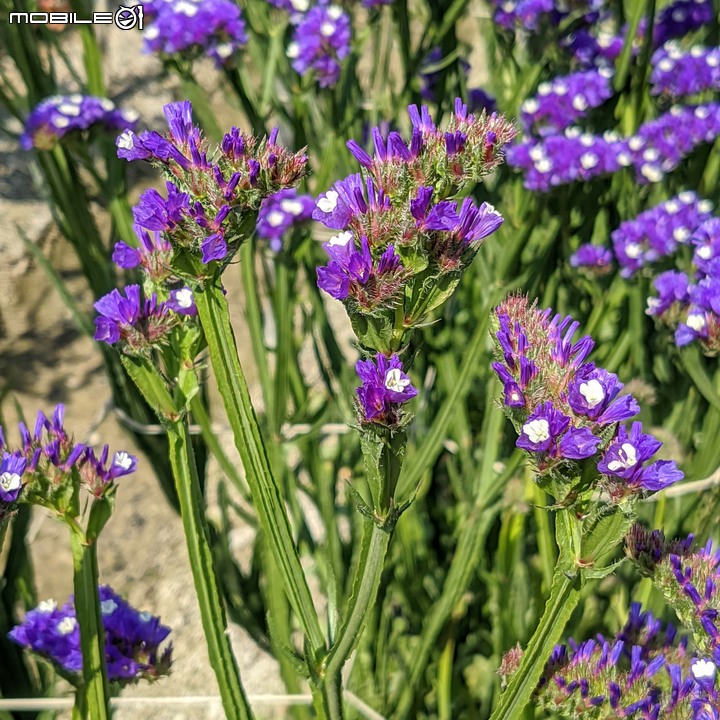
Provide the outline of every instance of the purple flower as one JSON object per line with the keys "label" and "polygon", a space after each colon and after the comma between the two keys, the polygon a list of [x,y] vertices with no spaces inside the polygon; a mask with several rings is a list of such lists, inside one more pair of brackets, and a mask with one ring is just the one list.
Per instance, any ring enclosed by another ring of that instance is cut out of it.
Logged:
{"label": "purple flower", "polygon": [[141,266],[150,279],[156,282],[162,281],[172,275],[171,263],[172,259],[172,247],[161,233],[154,231],[149,232],[135,224],[134,229],[140,243],[138,247],[132,247],[121,241],[116,243],[111,259],[120,267],[124,269],[130,269]]}
{"label": "purple flower", "polygon": [[[100,586],[99,591],[102,620],[105,633],[105,651],[109,680],[124,685],[142,679],[154,680],[168,673],[171,665],[172,645],[161,651],[160,646],[170,633],[170,628],[160,624],[159,618],[136,610],[108,587]],[[14,642],[52,661],[63,671],[72,675],[80,674],[83,664],[79,628],[72,599],[60,609],[53,600],[41,602],[37,608],[28,612],[22,624],[12,629],[7,636]]]}
{"label": "purple flower", "polygon": [[115,452],[108,465],[109,453],[109,446],[105,444],[99,458],[91,447],[86,447],[79,463],[81,476],[90,493],[98,497],[102,496],[110,484],[117,479],[135,472],[137,465],[137,458],[133,455],[124,451]]}
{"label": "purple flower", "polygon": [[350,19],[340,6],[329,4],[318,4],[310,9],[296,27],[292,41],[286,50],[295,71],[302,75],[312,73],[321,88],[332,87],[338,82],[341,70],[340,61],[350,53],[351,29]]}
{"label": "purple flower", "polygon": [[552,402],[548,401],[538,407],[527,419],[522,426],[516,446],[522,449],[547,456],[551,458],[582,459],[593,455],[601,441],[587,428],[570,428],[571,419],[553,407]]}
{"label": "purple flower", "polygon": [[640,412],[640,408],[637,402],[632,396],[628,395],[616,399],[623,385],[618,379],[616,375],[600,368],[596,368],[593,363],[587,363],[580,367],[568,387],[568,403],[574,412],[595,421],[601,426],[629,419]]}
{"label": "purple flower", "polygon": [[616,435],[598,464],[598,470],[609,477],[622,479],[631,488],[638,488],[654,492],[662,489],[682,479],[683,475],[677,468],[674,461],[657,461],[646,467],[642,464],[651,458],[661,446],[661,442],[652,436],[642,433],[642,424],[634,421],[629,435],[625,427],[621,426]]}
{"label": "purple flower", "polygon": [[3,452],[0,464],[0,499],[5,503],[11,503],[15,501],[19,495],[22,489],[22,476],[27,466],[27,459],[19,453],[13,453]]}
{"label": "purple flower", "polygon": [[356,365],[356,371],[363,383],[357,392],[361,422],[372,422],[394,426],[399,421],[401,405],[416,396],[418,391],[412,384],[408,375],[404,373],[402,363],[397,355],[393,355],[389,358],[379,352],[374,359],[359,360]]}
{"label": "purple flower", "polygon": [[197,308],[192,291],[189,287],[183,287],[171,290],[169,299],[166,304],[169,308],[182,315],[197,316]]}
{"label": "purple flower", "polygon": [[714,13],[711,0],[678,0],[665,7],[659,14],[654,25],[653,40],[656,47],[662,45],[669,39],[683,37],[689,33],[702,27],[706,24],[712,22]]}
{"label": "purple flower", "polygon": [[674,98],[720,89],[720,48],[707,49],[701,46],[693,46],[689,52],[683,52],[678,44],[668,43],[654,53],[651,61],[652,71],[650,78],[653,94],[663,94]]}
{"label": "purple flower", "polygon": [[269,240],[272,251],[279,252],[282,247],[282,238],[294,225],[311,220],[315,205],[314,199],[307,195],[300,195],[294,188],[288,188],[280,191],[264,200],[260,207],[256,229],[258,236]]}
{"label": "purple flower", "polygon": [[69,134],[98,129],[110,132],[124,130],[132,131],[136,127],[138,116],[134,111],[118,109],[110,99],[75,94],[67,96],[52,96],[42,101],[35,107],[27,118],[24,132],[20,139],[21,147],[26,150],[34,149],[49,150],[60,140]]}
{"label": "purple flower", "polygon": [[579,246],[576,252],[570,257],[569,262],[572,267],[580,267],[592,269],[603,273],[609,271],[613,260],[613,254],[610,249],[602,246],[594,245],[588,243]]}
{"label": "purple flower", "polygon": [[653,281],[653,285],[658,294],[658,297],[650,297],[647,301],[648,307],[647,314],[660,316],[667,312],[675,303],[685,303],[689,300],[688,289],[688,278],[686,274],[675,270],[669,270],[658,275]]}
{"label": "purple flower", "polygon": [[144,48],[146,52],[185,56],[192,59],[199,53],[212,57],[218,68],[233,61],[237,53],[247,42],[245,24],[239,7],[229,0],[150,0],[144,4],[145,13],[151,21],[144,33]]}
{"label": "purple flower", "polygon": [[181,192],[175,184],[168,181],[166,185],[168,195],[166,200],[153,188],[147,190],[140,195],[138,203],[133,209],[133,216],[136,224],[144,229],[167,232],[173,230],[187,214],[190,206],[190,198],[188,194]]}

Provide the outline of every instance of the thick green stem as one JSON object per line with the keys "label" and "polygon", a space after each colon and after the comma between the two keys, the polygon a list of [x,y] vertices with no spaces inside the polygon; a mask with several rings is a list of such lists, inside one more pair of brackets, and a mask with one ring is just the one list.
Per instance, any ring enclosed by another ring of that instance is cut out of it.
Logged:
{"label": "thick green stem", "polygon": [[230,424],[233,430],[236,446],[240,454],[261,525],[282,577],[289,600],[303,627],[313,651],[317,652],[325,648],[325,640],[296,548],[280,489],[272,472],[244,374],[238,356],[227,305],[219,280],[208,284],[196,293],[196,302],[201,323],[207,339],[212,365]]}
{"label": "thick green stem", "polygon": [[392,533],[368,521],[363,539],[363,550],[355,580],[353,594],[347,607],[345,621],[339,631],[337,639],[327,656],[321,676],[321,687],[325,711],[329,720],[338,720],[344,717],[342,705],[342,670],[350,655],[358,642],[376,598],[383,570],[385,557]]}
{"label": "thick green stem", "polygon": [[171,423],[168,432],[171,465],[176,488],[194,583],[211,664],[218,682],[225,717],[234,720],[247,720],[254,717],[244,692],[228,634],[226,618],[214,570],[208,529],[203,511],[204,505],[189,435],[184,421],[176,420]]}
{"label": "thick green stem", "polygon": [[109,699],[110,697],[106,666],[104,632],[98,589],[99,578],[96,542],[87,544],[84,535],[79,531],[71,531],[71,545],[73,560],[74,601],[77,620],[79,625],[83,661],[82,676],[82,684],[77,690],[75,706],[79,716],[91,720],[107,720],[110,716]]}

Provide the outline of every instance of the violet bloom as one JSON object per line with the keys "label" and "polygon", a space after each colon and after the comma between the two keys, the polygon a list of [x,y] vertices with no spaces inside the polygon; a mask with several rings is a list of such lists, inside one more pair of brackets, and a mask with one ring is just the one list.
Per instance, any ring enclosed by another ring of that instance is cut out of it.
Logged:
{"label": "violet bloom", "polygon": [[613,259],[613,254],[611,250],[605,247],[587,243],[579,246],[576,252],[570,257],[569,262],[572,267],[578,267],[585,268],[601,273],[609,272]]}
{"label": "violet bloom", "polygon": [[653,94],[661,94],[675,98],[685,96],[698,94],[710,90],[720,90],[720,47],[707,49],[701,46],[693,46],[689,52],[684,52],[677,43],[668,43],[654,53],[651,61],[652,71],[650,78]]}
{"label": "violet bloom", "polygon": [[22,476],[27,466],[27,459],[17,452],[13,453],[3,452],[0,462],[0,500],[5,503],[12,503],[17,499],[22,489]]}
{"label": "violet bloom", "polygon": [[148,232],[136,224],[134,230],[141,243],[136,247],[132,247],[121,241],[116,244],[111,258],[120,268],[131,269],[141,266],[150,279],[156,282],[161,282],[173,274],[171,266],[173,252],[172,247],[160,232],[152,231]]}
{"label": "violet bloom", "polygon": [[115,452],[111,459],[109,459],[109,446],[105,445],[99,457],[97,457],[93,449],[89,447],[86,448],[79,462],[80,473],[84,483],[90,493],[100,498],[107,489],[109,485],[119,478],[134,473],[137,467],[137,457],[124,451]]}
{"label": "violet bloom", "polygon": [[341,70],[340,61],[350,53],[351,29],[350,18],[340,6],[326,3],[320,3],[309,10],[296,27],[292,41],[286,50],[295,71],[302,75],[312,73],[321,88],[332,87],[338,82]]}
{"label": "violet bloom", "polygon": [[109,132],[136,128],[138,117],[135,111],[118,109],[110,99],[74,94],[67,96],[52,96],[40,102],[31,112],[26,121],[24,132],[20,139],[21,147],[25,150],[33,149],[50,150],[59,140],[71,134],[98,129]]}
{"label": "violet bloom", "polygon": [[404,373],[402,363],[397,355],[393,355],[389,358],[379,352],[374,359],[360,360],[356,363],[356,371],[363,383],[357,392],[361,422],[368,423],[373,422],[392,426],[398,423],[402,405],[417,395],[418,391],[412,384],[408,375]]}
{"label": "violet bloom", "polygon": [[588,428],[580,428],[570,427],[571,419],[553,407],[552,402],[548,401],[538,407],[527,419],[523,424],[515,446],[540,455],[543,457],[571,459],[578,460],[592,456],[601,442],[600,438],[594,436]]}
{"label": "violet bloom", "polygon": [[295,188],[287,188],[263,200],[259,211],[256,229],[258,236],[268,240],[271,248],[274,252],[279,252],[282,247],[282,238],[293,226],[310,220],[316,204],[310,195],[300,195]]}
{"label": "violet bloom", "polygon": [[[123,599],[106,586],[100,586],[99,591],[101,612],[105,635],[105,651],[109,680],[125,685],[141,679],[154,680],[169,672],[172,661],[172,644],[163,649],[159,648],[171,632],[169,628],[161,624],[159,618],[134,609]],[[22,624],[12,629],[7,636],[14,642],[29,649],[52,662],[64,672],[73,675],[81,673],[83,664],[79,628],[72,599],[60,609],[53,600],[44,601],[27,613]]]}
{"label": "violet bloom", "polygon": [[671,39],[683,37],[689,33],[699,29],[708,23],[712,22],[714,14],[712,0],[676,0],[661,11],[656,20],[653,32],[653,41],[656,47],[662,45]]}
{"label": "violet bloom", "polygon": [[170,290],[170,296],[166,304],[167,307],[182,315],[193,316],[197,316],[197,308],[192,290],[188,287],[184,287],[177,289]]}
{"label": "violet bloom", "polygon": [[601,426],[624,421],[640,413],[640,408],[635,398],[630,395],[617,397],[623,386],[616,375],[601,368],[596,368],[593,363],[586,363],[580,367],[568,386],[567,400],[569,405],[576,414],[587,417]]}
{"label": "violet bloom", "polygon": [[175,184],[169,181],[166,183],[167,193],[167,200],[156,189],[150,188],[141,194],[137,203],[132,210],[135,222],[139,227],[151,230],[166,232],[172,231],[183,219],[188,213],[190,205],[190,198],[188,194],[181,192]]}
{"label": "violet bloom", "polygon": [[642,433],[642,424],[634,421],[630,433],[622,425],[598,464],[598,470],[611,478],[622,481],[631,489],[639,489],[655,492],[663,489],[683,478],[683,474],[676,466],[675,461],[657,461],[647,466],[643,464],[654,455],[663,443],[652,436]]}
{"label": "violet bloom", "polygon": [[657,316],[661,316],[667,312],[674,304],[684,304],[689,300],[688,289],[689,280],[686,274],[675,270],[669,270],[658,275],[653,281],[653,285],[658,294],[658,297],[649,297],[647,301],[647,314]]}
{"label": "violet bloom", "polygon": [[145,12],[150,21],[143,34],[145,52],[184,56],[192,59],[198,54],[203,54],[213,59],[218,67],[230,63],[247,42],[245,23],[239,7],[230,0],[150,0],[144,4]]}

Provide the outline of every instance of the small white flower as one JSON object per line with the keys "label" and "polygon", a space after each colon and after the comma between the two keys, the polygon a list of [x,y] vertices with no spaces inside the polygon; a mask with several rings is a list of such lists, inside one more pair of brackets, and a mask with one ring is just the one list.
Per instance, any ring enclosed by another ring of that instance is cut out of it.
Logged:
{"label": "small white flower", "polygon": [[326,14],[333,20],[337,20],[341,17],[343,13],[342,8],[336,5],[332,5],[327,8]]}
{"label": "small white flower", "polygon": [[625,253],[628,258],[633,259],[637,259],[642,255],[643,251],[642,245],[634,242],[629,242],[625,247]]}
{"label": "small white flower", "polygon": [[582,133],[581,129],[576,126],[573,126],[566,128],[565,133],[566,138],[573,139],[579,137]]}
{"label": "small white flower", "polygon": [[[679,212],[681,208],[681,203],[676,199],[674,198],[665,202],[665,210],[670,214],[675,214]],[[644,159],[650,159],[649,157]]]}
{"label": "small white flower", "polygon": [[530,148],[529,153],[529,157],[535,162],[544,158],[545,156],[545,149],[540,145],[535,145]]}
{"label": "small white flower", "polygon": [[300,52],[300,45],[296,42],[292,42],[288,44],[286,52],[287,58],[294,59],[298,57]]}
{"label": "small white flower", "polygon": [[294,9],[298,12],[304,13],[309,7],[309,0],[291,0],[291,3]]}
{"label": "small white flower", "polygon": [[672,70],[675,66],[674,62],[670,57],[665,57],[659,62],[657,66],[660,71],[664,72],[668,72]]}
{"label": "small white flower", "polygon": [[129,470],[133,463],[133,459],[131,455],[124,451],[120,451],[115,453],[112,464],[125,470]]}
{"label": "small white flower", "polygon": [[699,45],[693,46],[690,50],[690,55],[694,58],[700,58],[705,54],[706,50],[703,46]]}
{"label": "small white flower", "polygon": [[629,148],[633,151],[636,152],[643,148],[645,144],[644,140],[640,137],[634,136],[629,139],[628,144]]}
{"label": "small white flower", "polygon": [[66,117],[60,116],[55,118],[53,123],[55,127],[60,129],[68,127],[71,121]]}
{"label": "small white flower", "polygon": [[4,491],[9,492],[16,490],[21,487],[21,476],[16,473],[12,473],[7,470],[0,475],[0,486]]}
{"label": "small white flower", "polygon": [[77,622],[76,618],[72,617],[66,617],[59,622],[56,627],[57,631],[62,635],[68,635],[74,631],[77,626]]}
{"label": "small white flower", "polygon": [[157,26],[153,24],[144,31],[144,35],[146,39],[151,41],[157,39],[159,36],[159,30]]}
{"label": "small white flower", "polygon": [[567,94],[569,88],[566,82],[557,80],[553,83],[552,87],[555,94],[562,97]]}
{"label": "small white flower", "polygon": [[321,24],[320,29],[320,33],[325,37],[331,37],[335,34],[336,30],[336,25],[332,22],[326,21]]}
{"label": "small white flower", "polygon": [[586,99],[582,94],[577,94],[573,99],[572,104],[574,109],[580,112],[585,111],[588,107],[588,103]]}
{"label": "small white flower", "polygon": [[215,51],[218,57],[224,60],[230,57],[234,53],[234,48],[232,44],[228,42],[229,43],[221,43],[216,46]]}
{"label": "small white flower", "polygon": [[[82,102],[83,97],[82,95],[78,93],[73,93],[75,94],[71,94],[68,98],[71,102],[76,103],[78,104]],[[61,99],[57,97],[59,96],[53,96],[57,99]]]}
{"label": "small white flower", "polygon": [[173,7],[173,11],[184,15],[188,17],[192,17],[196,15],[198,11],[198,6],[192,3],[180,0],[180,2],[176,2]]}
{"label": "small white flower", "polygon": [[389,390],[400,393],[404,391],[405,389],[411,382],[409,378],[403,378],[401,372],[398,368],[394,368],[387,371],[385,379],[385,387]]}
{"label": "small white flower", "polygon": [[696,201],[696,196],[694,192],[690,191],[684,191],[678,194],[678,198],[680,201],[687,205],[692,203]]}
{"label": "small white flower", "polygon": [[683,109],[681,106],[675,105],[670,108],[669,112],[672,116],[677,117],[683,114]]}
{"label": "small white flower", "polygon": [[720,52],[715,52],[708,55],[706,59],[706,63],[708,67],[713,68],[720,66]]}
{"label": "small white flower", "polygon": [[689,313],[686,322],[686,324],[689,328],[698,333],[703,331],[707,327],[707,322],[704,313],[700,312],[696,312],[694,313]]}
{"label": "small white flower", "polygon": [[345,246],[352,241],[353,237],[352,232],[348,231],[343,232],[331,237],[328,242],[328,246]]}
{"label": "small white flower", "polygon": [[57,607],[56,601],[52,599],[48,599],[40,602],[35,610],[45,614],[46,613],[48,614],[53,612]]}
{"label": "small white flower", "polygon": [[648,181],[653,182],[659,182],[665,176],[661,169],[653,165],[643,164],[640,169],[641,173]]}
{"label": "small white flower", "polygon": [[643,159],[648,162],[654,162],[659,159],[660,154],[657,148],[652,147],[645,149],[642,155]]}
{"label": "small white flower", "polygon": [[273,210],[267,214],[266,219],[267,223],[272,227],[279,227],[284,223],[285,219],[285,214],[278,210]]}
{"label": "small white flower", "polygon": [[614,460],[608,463],[608,469],[614,472],[621,469],[626,469],[632,467],[637,464],[637,455],[636,450],[632,444],[627,442],[622,444],[621,449],[622,454],[620,456],[618,460]]}
{"label": "small white flower", "polygon": [[119,137],[116,145],[120,148],[129,150],[134,147],[134,133],[129,130],[125,130]]}
{"label": "small white flower", "polygon": [[614,72],[613,68],[609,67],[602,67],[598,69],[598,74],[602,77],[606,79],[610,79],[614,76]]}
{"label": "small white flower", "polygon": [[106,112],[110,112],[114,110],[116,106],[109,98],[104,98],[99,101],[101,106]]}
{"label": "small white flower", "polygon": [[538,444],[548,440],[550,436],[549,428],[549,424],[547,420],[543,418],[538,418],[524,424],[522,428],[523,433],[527,436],[531,443]]}
{"label": "small white flower", "polygon": [[68,103],[61,103],[57,108],[58,111],[67,116],[76,117],[80,115],[80,108],[76,104]]}
{"label": "small white flower", "polygon": [[620,152],[617,156],[617,161],[620,166],[627,167],[632,164],[632,156],[625,152]]}
{"label": "small white flower", "polygon": [[610,130],[603,132],[603,138],[606,142],[610,143],[615,142],[619,140],[619,135],[615,131]]}
{"label": "small white flower", "polygon": [[339,196],[337,192],[333,190],[330,190],[325,193],[325,198],[320,198],[317,202],[317,207],[324,213],[332,213],[336,209]]}
{"label": "small white flower", "polygon": [[699,258],[703,260],[709,260],[713,255],[712,248],[708,245],[704,245],[696,249],[696,253]]}
{"label": "small white flower", "polygon": [[698,210],[702,213],[707,213],[712,211],[713,207],[713,203],[706,199],[705,199],[698,202],[697,206]]}
{"label": "small white flower", "polygon": [[547,158],[543,158],[536,162],[535,163],[535,168],[538,172],[542,173],[546,173],[550,171],[553,166],[551,161]]}
{"label": "small white flower", "polygon": [[297,216],[301,214],[303,210],[303,206],[302,202],[296,199],[285,199],[281,201],[281,207],[283,211],[294,216]]}
{"label": "small white flower", "polygon": [[139,117],[139,115],[136,111],[132,110],[122,110],[122,116],[125,121],[129,123],[133,123],[137,121]]}
{"label": "small white flower", "polygon": [[693,676],[697,680],[702,680],[707,679],[714,680],[717,673],[717,667],[713,661],[708,659],[694,659],[691,667]]}
{"label": "small white flower", "polygon": [[599,160],[598,156],[593,153],[584,153],[580,158],[580,162],[582,167],[586,170],[592,169],[598,165]]}
{"label": "small white flower", "polygon": [[587,133],[583,133],[580,137],[580,143],[585,147],[592,147],[595,142],[595,137],[591,134]]}
{"label": "small white flower", "polygon": [[647,300],[647,313],[650,314],[657,308],[662,304],[659,298],[649,297]]}
{"label": "small white flower", "polygon": [[105,600],[101,601],[100,605],[101,609],[101,613],[104,615],[111,615],[118,607],[116,602],[112,598]]}
{"label": "small white flower", "polygon": [[595,407],[605,399],[605,393],[602,384],[596,379],[592,379],[587,382],[581,383],[579,389],[580,394],[584,397],[587,404],[591,409]]}
{"label": "small white flower", "polygon": [[192,307],[194,300],[193,294],[190,288],[185,287],[175,292],[175,300],[178,306],[184,309]]}
{"label": "small white flower", "polygon": [[538,101],[533,98],[529,98],[522,104],[521,109],[524,112],[528,114],[534,114],[538,111],[539,107]]}
{"label": "small white flower", "polygon": [[151,613],[147,611],[143,611],[138,614],[138,616],[141,621],[146,623],[150,621],[153,617]]}
{"label": "small white flower", "polygon": [[553,86],[548,82],[541,82],[537,90],[539,95],[544,96],[551,94],[553,90]]}
{"label": "small white flower", "polygon": [[598,45],[602,48],[607,48],[613,43],[614,37],[611,32],[606,31],[602,31],[598,33]]}
{"label": "small white flower", "polygon": [[675,228],[672,233],[674,240],[680,243],[684,243],[689,237],[691,233],[689,229],[683,226],[678,226],[680,227]]}
{"label": "small white flower", "polygon": [[698,106],[695,110],[694,115],[699,119],[707,119],[710,115],[710,110],[705,106]]}

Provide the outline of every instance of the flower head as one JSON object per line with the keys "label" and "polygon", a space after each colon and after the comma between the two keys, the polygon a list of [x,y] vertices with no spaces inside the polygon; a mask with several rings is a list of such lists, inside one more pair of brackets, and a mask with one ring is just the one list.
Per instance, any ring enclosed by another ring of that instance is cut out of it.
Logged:
{"label": "flower head", "polygon": [[310,220],[315,208],[315,203],[311,196],[298,194],[294,188],[287,188],[266,198],[261,204],[256,228],[258,236],[269,241],[271,249],[276,252],[280,251],[282,247],[282,238],[293,226]]}
{"label": "flower head", "polygon": [[413,386],[409,377],[403,370],[403,365],[397,355],[393,355],[389,358],[379,352],[373,360],[359,360],[356,365],[356,371],[363,383],[357,391],[358,400],[357,404],[360,422],[381,424],[392,427],[398,425],[402,417],[401,406],[417,395],[417,389]]}

